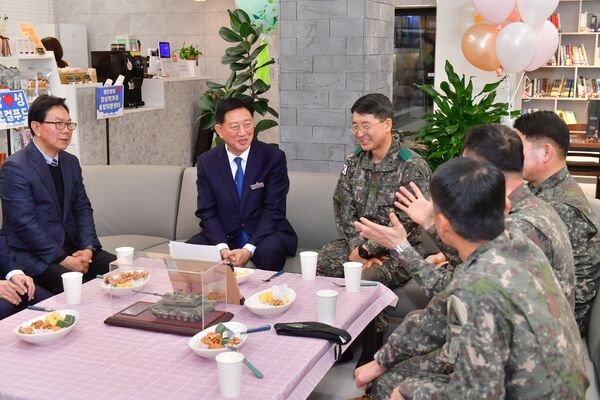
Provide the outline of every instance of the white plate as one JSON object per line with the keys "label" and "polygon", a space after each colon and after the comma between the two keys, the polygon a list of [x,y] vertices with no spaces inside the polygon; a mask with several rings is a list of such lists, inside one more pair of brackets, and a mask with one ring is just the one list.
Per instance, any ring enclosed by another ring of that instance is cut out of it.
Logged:
{"label": "white plate", "polygon": [[55,331],[46,331],[38,333],[26,334],[18,332],[20,327],[27,327],[36,321],[41,320],[43,321],[48,313],[39,316],[31,319],[21,324],[14,329],[14,333],[23,341],[39,345],[45,345],[59,340],[65,336],[72,330],[79,320],[79,316],[78,311],[68,309],[64,310],[57,310],[63,317],[68,314],[75,316],[75,321],[71,326]]}
{"label": "white plate", "polygon": [[234,270],[236,278],[237,283],[240,284],[248,279],[251,275],[255,273],[256,270],[251,268],[238,267],[234,267]]}
{"label": "white plate", "polygon": [[288,287],[288,297],[289,301],[285,304],[280,306],[273,306],[269,304],[261,303],[259,299],[259,294],[265,292],[272,289],[264,290],[260,292],[254,294],[245,300],[244,305],[252,312],[257,315],[262,316],[271,316],[280,314],[286,311],[292,304],[296,298],[296,292],[292,289]]}
{"label": "white plate", "polygon": [[[229,350],[226,348],[208,349],[200,340],[210,332],[214,332],[217,325],[212,326],[207,328],[190,338],[188,342],[188,347],[198,355],[205,358],[214,358],[218,354]],[[240,332],[245,332],[247,328],[245,324],[233,321],[225,322],[224,325],[235,333]],[[239,334],[241,342],[233,347],[237,349],[243,345],[247,338],[247,334]]]}
{"label": "white plate", "polygon": [[[131,286],[125,287],[116,287],[106,284],[103,279],[102,279],[100,284],[103,290],[107,293],[113,296],[119,297],[129,295],[133,293],[133,289],[141,289],[147,283],[150,278],[150,274],[148,270],[138,269],[128,271],[124,271],[121,273],[127,273],[135,271],[144,271],[148,273],[145,278],[133,281],[131,281]],[[120,273],[113,274],[109,273],[112,277],[119,277]]]}

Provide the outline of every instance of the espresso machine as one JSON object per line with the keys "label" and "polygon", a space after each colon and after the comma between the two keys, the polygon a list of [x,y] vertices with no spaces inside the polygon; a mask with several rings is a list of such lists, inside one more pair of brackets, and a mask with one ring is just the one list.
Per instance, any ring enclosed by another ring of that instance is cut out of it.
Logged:
{"label": "espresso machine", "polygon": [[119,50],[111,51],[91,51],[91,62],[92,66],[96,71],[98,82],[104,82],[108,79],[115,81],[120,74],[125,78],[123,82],[124,94],[124,107],[131,108],[137,108],[145,104],[142,98],[142,85],[144,77],[145,62],[143,57],[131,55],[129,51]]}

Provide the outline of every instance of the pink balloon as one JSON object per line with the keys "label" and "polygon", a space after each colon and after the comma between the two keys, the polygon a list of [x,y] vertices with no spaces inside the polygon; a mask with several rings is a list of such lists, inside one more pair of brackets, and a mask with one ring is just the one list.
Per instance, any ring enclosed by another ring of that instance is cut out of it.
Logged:
{"label": "pink balloon", "polygon": [[514,9],[516,0],[473,0],[474,6],[478,13],[482,16],[487,20],[493,23],[499,23],[505,21]]}
{"label": "pink balloon", "polygon": [[549,59],[555,54],[559,43],[559,34],[554,24],[547,20],[535,28],[537,38],[536,53],[533,59],[524,70],[528,71],[532,71],[546,64]]}
{"label": "pink balloon", "polygon": [[496,41],[496,54],[504,69],[508,73],[514,73],[522,71],[529,65],[536,53],[536,33],[534,29],[526,23],[520,22],[507,24],[500,32]]}
{"label": "pink balloon", "polygon": [[522,21],[527,23],[534,27],[536,27],[549,18],[555,10],[560,0],[517,0],[517,5]]}

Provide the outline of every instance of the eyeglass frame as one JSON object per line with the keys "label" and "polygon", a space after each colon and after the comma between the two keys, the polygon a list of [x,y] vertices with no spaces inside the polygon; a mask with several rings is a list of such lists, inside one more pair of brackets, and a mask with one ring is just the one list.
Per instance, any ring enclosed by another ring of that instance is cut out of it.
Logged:
{"label": "eyeglass frame", "polygon": [[[54,124],[56,129],[59,130],[63,130],[66,128],[70,131],[74,131],[76,128],[78,124],[75,122],[52,121],[39,121],[40,123],[45,124]],[[63,124],[62,128],[58,125]]]}
{"label": "eyeglass frame", "polygon": [[355,135],[360,133],[361,132],[369,133],[372,128],[385,122],[387,118],[385,119],[380,121],[376,123],[368,125],[361,125],[363,126],[356,124],[355,126],[354,123],[351,127],[351,130]]}

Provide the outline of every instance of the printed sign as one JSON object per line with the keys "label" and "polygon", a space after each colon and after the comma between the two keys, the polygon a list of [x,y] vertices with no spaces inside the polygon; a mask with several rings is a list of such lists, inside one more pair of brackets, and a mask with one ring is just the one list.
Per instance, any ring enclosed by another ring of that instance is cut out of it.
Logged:
{"label": "printed sign", "polygon": [[96,101],[97,119],[109,118],[123,115],[124,100],[123,95],[123,85],[117,86],[104,86],[96,88]]}
{"label": "printed sign", "polygon": [[22,89],[21,90],[13,91],[0,92],[0,129],[7,129],[21,127],[26,127],[29,107],[27,101],[25,93]]}

